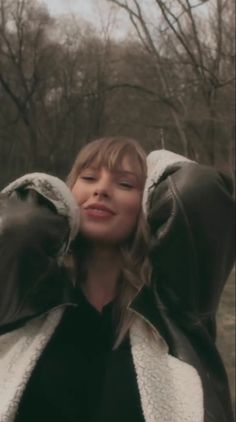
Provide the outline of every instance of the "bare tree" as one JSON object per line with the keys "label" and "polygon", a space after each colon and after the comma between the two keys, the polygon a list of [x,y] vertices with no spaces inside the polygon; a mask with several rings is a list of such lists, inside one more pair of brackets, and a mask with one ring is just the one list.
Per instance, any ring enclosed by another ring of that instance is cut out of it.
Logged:
{"label": "bare tree", "polygon": [[[234,23],[232,18],[233,0],[218,0],[209,4],[205,12],[201,13],[201,4],[194,0],[169,0],[162,3],[158,0],[143,2],[139,0],[108,0],[112,5],[113,10],[124,10],[132,22],[135,36],[130,36],[121,42],[113,38],[112,31],[115,15],[100,12],[102,23],[99,33],[75,15],[55,20],[50,17],[47,10],[35,0],[0,0],[0,150],[1,180],[6,168],[11,177],[32,169],[52,172],[64,177],[79,147],[90,139],[112,133],[136,137],[148,149],[165,147],[205,161],[228,167],[233,165],[233,96],[234,48],[232,38]],[[145,9],[147,4],[153,8]]]}
{"label": "bare tree", "polygon": [[9,0],[0,0],[0,52],[1,56],[0,63],[0,84],[7,97],[9,98],[15,109],[15,119],[19,119],[23,124],[25,128],[27,136],[24,137],[25,151],[28,161],[30,167],[34,167],[37,160],[38,150],[39,126],[36,103],[37,101],[37,93],[45,77],[45,65],[51,58],[52,50],[47,42],[46,30],[51,21],[46,9],[41,6],[35,5],[33,1],[19,0],[15,1]]}
{"label": "bare tree", "polygon": [[[179,117],[178,106],[174,100],[172,94],[172,90],[165,72],[165,67],[158,46],[155,42],[152,34],[147,22],[146,23],[145,15],[142,8],[141,3],[137,0],[130,2],[126,1],[108,0],[109,1],[124,9],[129,15],[131,21],[135,29],[139,39],[146,50],[155,58],[156,70],[158,74],[159,79],[161,83],[162,91],[161,96],[165,105],[168,105],[170,112],[172,118],[175,123],[179,136],[183,146],[184,155],[188,155],[188,141],[186,137],[185,132]],[[160,94],[158,91],[156,94],[158,98],[160,98]]]}
{"label": "bare tree", "polygon": [[[159,16],[159,20],[155,22],[150,22],[147,16],[144,2],[137,0],[107,0],[124,10],[129,16],[138,37],[144,47],[155,60],[158,75],[162,85],[163,95],[166,104],[169,104],[171,114],[183,145],[185,154],[189,152],[189,140],[186,134],[189,127],[201,138],[202,147],[205,151],[211,164],[215,162],[218,112],[216,108],[218,92],[221,88],[233,83],[233,74],[229,75],[222,72],[224,59],[224,27],[223,23],[225,14],[232,2],[231,0],[217,0],[213,6],[205,5],[203,11],[203,3],[208,3],[207,1],[179,0],[153,0],[151,7],[152,12]],[[201,104],[202,115],[205,131],[199,130],[199,119],[196,126],[188,107],[193,105],[193,99]],[[208,15],[211,7],[215,24],[213,29],[213,20],[209,20]]]}

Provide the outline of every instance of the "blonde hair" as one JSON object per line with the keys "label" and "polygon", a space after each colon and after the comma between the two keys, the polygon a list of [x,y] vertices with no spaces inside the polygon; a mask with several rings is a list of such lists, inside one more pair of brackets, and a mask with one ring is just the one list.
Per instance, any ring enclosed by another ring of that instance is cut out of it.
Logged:
{"label": "blonde hair", "polygon": [[[135,231],[132,236],[125,244],[121,246],[121,253],[123,261],[119,287],[119,292],[115,302],[114,315],[117,322],[117,333],[114,348],[117,348],[124,338],[135,319],[134,313],[129,309],[129,305],[132,300],[139,291],[145,284],[149,284],[150,276],[150,268],[147,253],[148,233],[147,224],[141,209],[140,213]],[[146,155],[142,147],[134,139],[119,137],[106,137],[91,142],[81,149],[68,176],[67,181],[68,186],[72,189],[81,171],[91,165],[98,167],[103,166],[111,170],[119,168],[124,157],[128,156],[131,160],[137,175],[142,190],[146,179],[147,166],[146,168]],[[81,254],[75,252],[75,257]]]}

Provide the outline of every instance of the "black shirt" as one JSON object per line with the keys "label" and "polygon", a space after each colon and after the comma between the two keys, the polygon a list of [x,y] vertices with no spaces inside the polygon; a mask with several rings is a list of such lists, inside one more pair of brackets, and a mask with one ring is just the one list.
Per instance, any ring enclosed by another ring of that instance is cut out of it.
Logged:
{"label": "black shirt", "polygon": [[16,422],[81,422],[144,422],[128,337],[114,352],[113,348],[115,332],[112,315],[113,303],[106,305],[100,313],[89,303],[80,290],[77,299],[78,307],[71,307],[66,310],[62,320],[41,356],[28,383],[20,404]]}

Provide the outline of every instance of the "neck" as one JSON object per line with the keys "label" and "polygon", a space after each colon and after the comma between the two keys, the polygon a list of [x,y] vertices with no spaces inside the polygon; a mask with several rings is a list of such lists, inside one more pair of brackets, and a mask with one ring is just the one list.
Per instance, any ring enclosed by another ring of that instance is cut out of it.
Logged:
{"label": "neck", "polygon": [[93,247],[87,259],[87,274],[86,281],[82,285],[82,289],[89,302],[97,309],[101,311],[104,306],[115,298],[117,293],[117,287],[121,269],[121,256],[119,250],[116,248],[108,248],[98,246],[100,247]]}

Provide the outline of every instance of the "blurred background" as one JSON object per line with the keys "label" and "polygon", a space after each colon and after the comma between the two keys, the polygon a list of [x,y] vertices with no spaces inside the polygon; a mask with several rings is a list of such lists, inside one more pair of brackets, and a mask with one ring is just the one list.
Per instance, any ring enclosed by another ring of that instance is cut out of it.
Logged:
{"label": "blurred background", "polygon": [[[234,102],[235,76],[235,7],[234,0],[28,0],[0,0],[0,188],[18,176],[31,171],[44,171],[65,178],[80,147],[92,139],[108,135],[122,135],[136,138],[143,146],[147,152],[154,149],[165,148],[213,166],[234,176],[235,132]],[[235,308],[234,271],[228,281],[219,311],[219,346],[224,358],[229,376],[233,399],[235,395],[234,379],[235,357]]]}

